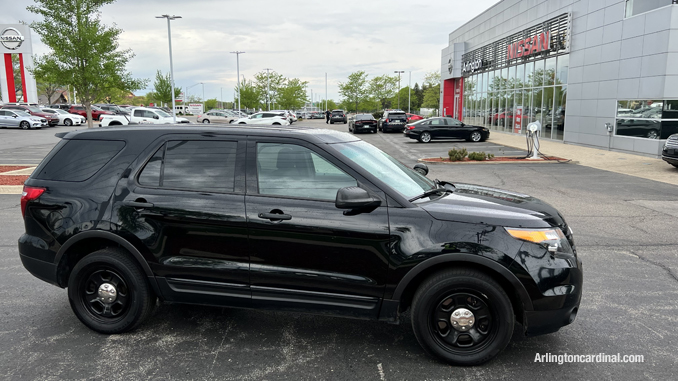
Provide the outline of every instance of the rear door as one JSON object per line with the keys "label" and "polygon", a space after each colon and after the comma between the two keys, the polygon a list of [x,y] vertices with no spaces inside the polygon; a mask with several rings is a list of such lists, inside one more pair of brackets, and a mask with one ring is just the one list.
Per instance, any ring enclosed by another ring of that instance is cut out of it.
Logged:
{"label": "rear door", "polygon": [[250,301],[249,280],[249,257],[244,196],[244,163],[245,141],[237,137],[226,137],[183,135],[172,135],[155,144],[146,154],[148,158],[142,169],[129,179],[127,188],[131,191],[125,196],[117,213],[122,228],[142,241],[158,261],[151,265],[166,300],[181,302],[248,306]]}
{"label": "rear door", "polygon": [[450,126],[448,126],[444,118],[435,118],[430,120],[430,124],[429,125],[431,132],[432,137],[437,138],[448,138],[452,137],[452,133],[450,130]]}
{"label": "rear door", "polygon": [[[376,317],[384,289],[388,266],[389,229],[386,203],[369,213],[351,214],[334,207],[337,189],[367,183],[347,167],[314,145],[294,140],[251,138],[248,144],[247,195],[246,202],[251,251],[251,284],[253,304],[263,307],[292,310],[299,309],[328,313],[367,317]],[[384,194],[377,190],[376,194],[385,199]]]}

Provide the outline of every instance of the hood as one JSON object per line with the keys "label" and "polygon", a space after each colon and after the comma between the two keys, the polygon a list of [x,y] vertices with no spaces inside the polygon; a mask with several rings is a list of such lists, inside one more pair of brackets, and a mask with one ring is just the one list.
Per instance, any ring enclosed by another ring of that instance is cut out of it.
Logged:
{"label": "hood", "polygon": [[531,196],[494,188],[465,184],[454,184],[455,190],[445,196],[419,205],[434,218],[439,220],[486,224],[498,226],[530,228],[547,228],[555,226],[565,228],[565,221],[557,210],[548,204]]}

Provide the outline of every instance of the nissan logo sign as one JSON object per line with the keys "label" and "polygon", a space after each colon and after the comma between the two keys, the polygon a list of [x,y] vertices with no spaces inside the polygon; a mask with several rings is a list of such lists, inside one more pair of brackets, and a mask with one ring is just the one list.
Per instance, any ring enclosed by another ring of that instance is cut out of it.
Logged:
{"label": "nissan logo sign", "polygon": [[473,72],[481,69],[484,65],[484,61],[481,59],[478,59],[470,61],[462,63],[462,71],[465,72]]}
{"label": "nissan logo sign", "polygon": [[15,50],[22,46],[23,41],[24,43],[25,38],[17,29],[10,27],[3,30],[0,34],[0,43],[6,48],[10,50]]}

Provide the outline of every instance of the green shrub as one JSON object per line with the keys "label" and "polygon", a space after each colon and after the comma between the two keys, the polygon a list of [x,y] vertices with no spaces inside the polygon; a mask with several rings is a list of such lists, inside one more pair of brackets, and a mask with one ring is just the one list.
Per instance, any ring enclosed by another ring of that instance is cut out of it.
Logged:
{"label": "green shrub", "polygon": [[484,152],[472,152],[468,154],[469,159],[472,160],[479,161],[483,161],[488,160],[494,158],[494,154],[487,154]]}
{"label": "green shrub", "polygon": [[450,159],[450,161],[460,161],[464,159],[468,154],[467,150],[465,148],[461,149],[452,149],[448,151],[448,155]]}
{"label": "green shrub", "polygon": [[372,116],[376,119],[378,120],[379,119],[383,117],[384,112],[382,111],[378,111],[373,113],[372,112]]}

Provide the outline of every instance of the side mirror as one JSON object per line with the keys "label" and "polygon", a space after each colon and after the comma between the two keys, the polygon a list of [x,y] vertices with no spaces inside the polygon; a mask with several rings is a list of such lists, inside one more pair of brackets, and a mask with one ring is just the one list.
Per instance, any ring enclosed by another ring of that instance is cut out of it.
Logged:
{"label": "side mirror", "polygon": [[381,204],[381,200],[369,194],[365,189],[356,186],[354,187],[347,187],[339,189],[336,196],[335,204],[336,208],[341,209],[377,208]]}
{"label": "side mirror", "polygon": [[14,118],[18,118],[18,115],[14,114],[13,117]]}
{"label": "side mirror", "polygon": [[153,117],[154,119],[158,119],[161,118],[157,115],[154,115]]}
{"label": "side mirror", "polygon": [[422,163],[417,163],[413,168],[414,170],[424,176],[425,176],[428,174],[429,170],[426,164]]}

